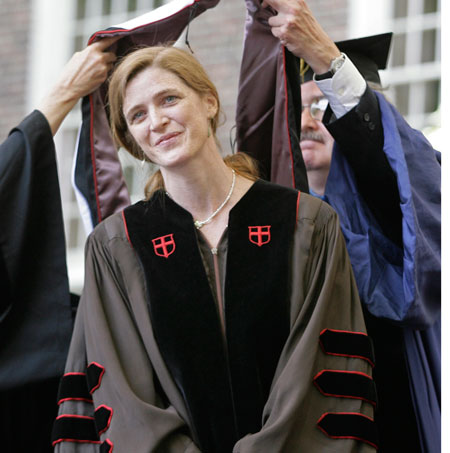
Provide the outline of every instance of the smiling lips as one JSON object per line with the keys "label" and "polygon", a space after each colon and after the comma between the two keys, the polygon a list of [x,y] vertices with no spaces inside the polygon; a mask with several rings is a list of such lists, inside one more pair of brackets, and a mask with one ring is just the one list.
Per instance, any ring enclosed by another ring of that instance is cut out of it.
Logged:
{"label": "smiling lips", "polygon": [[173,133],[166,134],[159,138],[155,144],[155,146],[157,146],[166,142],[179,135],[180,135],[181,132],[171,132]]}

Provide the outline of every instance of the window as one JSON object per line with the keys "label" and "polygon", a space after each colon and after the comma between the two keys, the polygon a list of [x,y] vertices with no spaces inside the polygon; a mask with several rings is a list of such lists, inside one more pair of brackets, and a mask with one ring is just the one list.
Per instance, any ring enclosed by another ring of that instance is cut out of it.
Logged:
{"label": "window", "polygon": [[422,129],[429,125],[431,120],[430,114],[438,109],[440,104],[441,52],[440,32],[441,28],[440,20],[441,0],[383,0],[374,18],[372,2],[364,0],[350,0],[351,4],[350,9],[355,8],[350,17],[349,36],[355,37],[391,31],[395,32],[387,70],[382,75],[383,84],[388,87],[388,96],[412,126],[418,129]]}

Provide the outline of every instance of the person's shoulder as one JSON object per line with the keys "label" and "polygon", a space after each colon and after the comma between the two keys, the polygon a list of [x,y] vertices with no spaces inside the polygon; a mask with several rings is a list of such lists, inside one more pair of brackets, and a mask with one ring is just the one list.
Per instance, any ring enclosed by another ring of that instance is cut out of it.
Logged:
{"label": "person's shoulder", "polygon": [[308,220],[312,221],[316,223],[325,224],[331,221],[335,221],[337,218],[337,214],[335,210],[326,202],[317,197],[311,195],[307,193],[301,192],[298,207],[298,213],[297,217],[299,221],[304,220]]}
{"label": "person's shoulder", "polygon": [[89,240],[105,244],[109,242],[114,239],[119,239],[128,240],[127,237],[126,225],[124,220],[123,211],[120,211],[108,217],[98,224],[90,234],[89,236]]}
{"label": "person's shoulder", "polygon": [[257,180],[257,188],[260,193],[271,196],[275,200],[285,200],[288,196],[297,200],[297,220],[310,220],[316,222],[327,222],[331,219],[335,219],[337,215],[333,208],[327,203],[318,198],[307,193],[299,190],[263,180]]}
{"label": "person's shoulder", "polygon": [[271,182],[262,179],[258,179],[255,184],[255,188],[260,192],[264,192],[272,194],[275,196],[279,196],[281,197],[285,196],[289,194],[297,196],[298,190]]}

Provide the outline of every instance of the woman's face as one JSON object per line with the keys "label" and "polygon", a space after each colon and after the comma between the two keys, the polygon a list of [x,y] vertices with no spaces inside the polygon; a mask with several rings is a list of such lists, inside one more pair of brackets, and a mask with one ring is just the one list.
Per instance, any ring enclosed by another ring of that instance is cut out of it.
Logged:
{"label": "woman's face", "polygon": [[168,168],[184,164],[188,160],[200,155],[208,150],[207,144],[213,137],[208,137],[209,119],[213,117],[217,110],[217,104],[215,98],[211,95],[200,95],[189,87],[177,76],[169,71],[159,68],[149,67],[138,74],[127,86],[124,97],[123,111],[130,132],[137,143],[152,162],[164,168]]}

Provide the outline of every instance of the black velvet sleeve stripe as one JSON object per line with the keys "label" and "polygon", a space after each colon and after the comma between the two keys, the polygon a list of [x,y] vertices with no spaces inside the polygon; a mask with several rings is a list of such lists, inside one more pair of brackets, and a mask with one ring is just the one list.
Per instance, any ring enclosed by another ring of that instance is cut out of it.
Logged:
{"label": "black velvet sleeve stripe", "polygon": [[113,451],[114,444],[108,439],[107,439],[101,444],[100,449],[100,453],[112,453]]}
{"label": "black velvet sleeve stripe", "polygon": [[79,415],[65,414],[56,418],[53,428],[52,437],[52,445],[54,446],[61,442],[95,443],[96,444],[100,443],[99,437],[96,429],[95,422],[93,417],[83,416]]}
{"label": "black velvet sleeve stripe", "polygon": [[109,428],[113,414],[113,410],[109,407],[105,405],[100,405],[95,411],[94,416],[97,429],[99,435],[106,431]]}
{"label": "black velvet sleeve stripe", "polygon": [[372,377],[364,373],[352,371],[332,370],[323,370],[315,376],[314,383],[321,393],[327,396],[349,398],[360,399],[369,402],[375,406],[377,401],[377,397],[375,385]]}
{"label": "black velvet sleeve stripe", "polygon": [[371,418],[359,413],[343,413],[326,413],[321,416],[317,423],[318,428],[327,436],[334,439],[354,439],[369,444],[378,450],[378,435],[374,421]]}
{"label": "black velvet sleeve stripe", "polygon": [[87,368],[87,375],[88,389],[91,394],[100,387],[102,378],[105,372],[105,368],[101,365],[95,362],[91,362]]}
{"label": "black velvet sleeve stripe", "polygon": [[66,373],[61,379],[59,387],[58,400],[58,405],[65,401],[72,400],[92,402],[92,398],[90,393],[89,393],[87,381],[85,373]]}
{"label": "black velvet sleeve stripe", "polygon": [[374,352],[371,340],[366,333],[359,332],[345,331],[329,329],[324,329],[320,335],[320,344],[324,353],[331,355],[359,358],[368,361],[373,368],[374,365]]}

